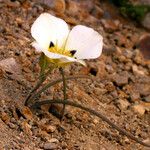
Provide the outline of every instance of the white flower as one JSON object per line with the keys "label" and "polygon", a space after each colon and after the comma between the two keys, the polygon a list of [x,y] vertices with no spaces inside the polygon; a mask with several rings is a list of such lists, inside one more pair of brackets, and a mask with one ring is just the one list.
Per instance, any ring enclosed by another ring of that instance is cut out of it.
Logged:
{"label": "white flower", "polygon": [[84,64],[83,58],[84,59],[93,59],[97,58],[101,55],[103,44],[103,40],[102,36],[91,28],[82,25],[78,25],[76,26],[70,31],[68,26],[66,22],[63,20],[59,18],[53,16],[47,13],[43,13],[36,19],[31,28],[31,33],[33,37],[36,41],[31,44],[37,49],[35,50],[40,51],[44,53],[51,60],[56,60],[60,63],[77,62]]}

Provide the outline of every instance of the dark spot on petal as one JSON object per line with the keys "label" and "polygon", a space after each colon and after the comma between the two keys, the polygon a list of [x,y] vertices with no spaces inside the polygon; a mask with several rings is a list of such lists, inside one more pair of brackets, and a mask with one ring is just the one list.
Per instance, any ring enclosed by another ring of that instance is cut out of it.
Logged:
{"label": "dark spot on petal", "polygon": [[73,57],[76,52],[76,50],[71,50],[70,52]]}
{"label": "dark spot on petal", "polygon": [[54,43],[51,41],[49,45],[49,48],[54,47]]}

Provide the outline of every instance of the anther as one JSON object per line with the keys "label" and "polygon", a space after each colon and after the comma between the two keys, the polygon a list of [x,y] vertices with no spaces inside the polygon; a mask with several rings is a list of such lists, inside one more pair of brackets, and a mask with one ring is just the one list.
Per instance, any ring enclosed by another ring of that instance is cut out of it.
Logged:
{"label": "anther", "polygon": [[71,50],[70,52],[73,57],[76,52],[76,50]]}
{"label": "anther", "polygon": [[54,43],[51,41],[50,40],[49,48],[54,47]]}

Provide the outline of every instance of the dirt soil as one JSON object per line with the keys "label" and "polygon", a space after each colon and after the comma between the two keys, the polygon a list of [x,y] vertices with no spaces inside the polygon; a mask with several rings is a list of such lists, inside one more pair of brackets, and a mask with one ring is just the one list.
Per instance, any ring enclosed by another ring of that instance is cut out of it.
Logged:
{"label": "dirt soil", "polygon": [[[144,49],[139,50],[138,46],[141,38],[149,33],[137,23],[132,20],[122,17],[119,13],[118,9],[107,1],[89,0],[80,1],[78,0],[60,0],[56,1],[40,0],[36,1],[22,0],[18,1],[0,0],[0,150],[46,150],[50,149],[65,150],[148,150],[148,148],[137,143],[120,134],[106,123],[94,116],[86,112],[67,105],[65,116],[62,122],[50,112],[61,110],[61,106],[56,105],[46,106],[42,106],[41,109],[32,110],[24,106],[24,101],[30,91],[37,82],[40,70],[38,63],[38,59],[40,55],[35,52],[34,48],[30,45],[33,40],[30,32],[30,28],[35,19],[43,12],[48,12],[63,19],[71,26],[81,24],[92,27],[100,33],[104,38],[104,43],[103,53],[100,58],[93,60],[86,60],[87,68],[75,63],[65,68],[66,76],[71,75],[88,75],[94,77],[94,81],[87,79],[80,79],[67,81],[68,88],[67,90],[68,98],[80,103],[102,113],[113,122],[132,134],[150,144],[150,53]],[[41,95],[40,99],[55,98],[63,98],[62,87],[62,82],[52,87]],[[57,68],[49,76],[43,84],[61,77]]]}

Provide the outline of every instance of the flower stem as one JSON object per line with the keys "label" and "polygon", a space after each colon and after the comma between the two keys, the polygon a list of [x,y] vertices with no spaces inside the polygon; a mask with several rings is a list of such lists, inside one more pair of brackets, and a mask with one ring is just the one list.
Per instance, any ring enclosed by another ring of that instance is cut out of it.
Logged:
{"label": "flower stem", "polygon": [[33,93],[37,90],[46,79],[46,78],[48,75],[54,68],[53,67],[49,69],[46,73],[42,72],[40,75],[39,80],[35,87],[31,90],[29,94],[25,100],[25,105],[26,107],[29,103]]}
{"label": "flower stem", "polygon": [[119,130],[120,134],[125,135],[129,138],[133,140],[138,143],[147,147],[150,147],[150,144],[145,143],[141,140],[137,138],[133,135],[120,127],[119,126],[115,124],[102,114],[90,108],[84,106],[75,102],[74,102],[67,100],[46,100],[38,102],[37,102],[32,105],[31,108],[33,108],[33,109],[41,106],[42,105],[55,103],[56,104],[61,104],[68,105],[79,108],[88,112],[93,115],[98,116],[96,117],[100,118],[107,123],[113,128],[115,128],[118,132]]}
{"label": "flower stem", "polygon": [[[46,85],[36,93],[34,93],[30,99],[34,100],[35,99],[39,97],[41,93],[48,89],[50,87],[54,85],[63,81],[63,80],[64,79],[60,78],[56,80],[51,82]],[[92,79],[92,77],[85,75],[78,75],[74,76],[70,76],[65,78],[65,80],[71,80],[75,79],[82,78]]]}
{"label": "flower stem", "polygon": [[[60,67],[59,70],[62,76],[63,86],[63,90],[64,100],[67,100],[66,88],[67,88],[65,77],[64,71],[62,67]],[[63,107],[61,111],[61,121],[63,119],[65,111],[65,104],[63,104]]]}

